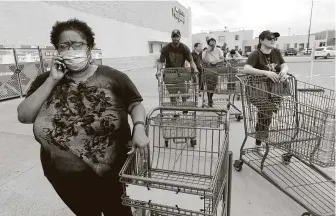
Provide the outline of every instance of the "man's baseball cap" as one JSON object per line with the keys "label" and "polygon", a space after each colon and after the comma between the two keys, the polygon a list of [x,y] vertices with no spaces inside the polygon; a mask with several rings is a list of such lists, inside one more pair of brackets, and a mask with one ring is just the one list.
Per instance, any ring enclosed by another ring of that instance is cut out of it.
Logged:
{"label": "man's baseball cap", "polygon": [[179,36],[180,38],[181,34],[180,31],[178,29],[174,29],[171,34],[171,36]]}
{"label": "man's baseball cap", "polygon": [[270,35],[274,35],[276,37],[280,37],[280,34],[277,32],[272,32],[268,30],[263,31],[259,36],[259,39],[263,39],[262,40],[264,39]]}

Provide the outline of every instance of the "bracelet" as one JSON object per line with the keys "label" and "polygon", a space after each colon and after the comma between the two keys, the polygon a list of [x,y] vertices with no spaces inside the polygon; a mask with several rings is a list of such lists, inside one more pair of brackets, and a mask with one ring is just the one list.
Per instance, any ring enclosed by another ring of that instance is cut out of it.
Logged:
{"label": "bracelet", "polygon": [[138,121],[134,123],[133,126],[134,127],[139,124],[143,125],[144,127],[145,125],[146,124],[142,121]]}

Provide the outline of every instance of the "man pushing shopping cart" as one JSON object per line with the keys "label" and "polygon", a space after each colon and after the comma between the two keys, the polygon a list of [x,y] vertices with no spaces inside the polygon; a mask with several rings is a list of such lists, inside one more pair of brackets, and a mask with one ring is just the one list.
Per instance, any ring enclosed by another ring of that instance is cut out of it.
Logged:
{"label": "man pushing shopping cart", "polygon": [[[177,70],[171,71],[178,73],[177,77],[174,82],[178,81],[180,83],[174,83],[173,82],[174,86],[167,85],[166,87],[169,94],[171,104],[176,106],[177,98],[176,94],[178,94],[178,92],[182,93],[182,104],[187,101],[188,97],[186,93],[187,90],[184,85],[188,78],[186,77],[190,77],[193,75],[190,73],[180,73],[179,68],[185,68],[185,61],[188,61],[190,63],[192,70],[195,74],[199,73],[197,68],[193,60],[190,49],[184,43],[180,42],[181,34],[179,30],[173,29],[171,36],[172,42],[166,45],[162,48],[160,57],[158,62],[157,73],[156,75],[157,79],[162,75],[163,82],[167,84],[171,84],[168,76],[164,74],[161,74],[163,67],[164,62],[165,64],[165,69],[175,68]],[[195,78],[193,82],[198,82]],[[188,72],[188,70],[184,70],[183,72]],[[187,111],[184,111],[185,114]]]}

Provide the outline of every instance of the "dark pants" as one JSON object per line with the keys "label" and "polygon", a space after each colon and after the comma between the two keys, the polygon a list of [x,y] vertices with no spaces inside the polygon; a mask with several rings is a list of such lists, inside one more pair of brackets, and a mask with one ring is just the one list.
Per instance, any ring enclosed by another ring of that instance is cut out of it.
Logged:
{"label": "dark pants", "polygon": [[198,75],[199,89],[200,90],[204,90],[204,84],[203,69],[202,68],[198,68],[199,74]]}
{"label": "dark pants", "polygon": [[216,92],[216,87],[218,83],[218,75],[213,73],[209,73],[207,74],[206,75],[206,79],[207,91],[208,101],[208,105],[211,106],[213,105],[213,97],[215,90]]}
{"label": "dark pants", "polygon": [[261,144],[262,139],[263,140],[267,140],[269,135],[269,128],[272,122],[273,113],[275,113],[278,111],[278,107],[281,102],[281,98],[279,97],[273,97],[275,98],[263,99],[253,99],[251,100],[252,104],[256,106],[258,109],[257,115],[256,132],[256,143],[257,145]]}
{"label": "dark pants", "polygon": [[41,153],[41,158],[43,169],[45,170],[45,174],[59,196],[63,201],[72,211],[75,215],[82,216],[101,216],[102,212],[106,216],[132,216],[131,207],[121,206],[121,197],[123,193],[123,187],[119,180],[117,173],[109,176],[103,177],[98,176],[93,170],[89,168],[83,171],[77,172],[66,172],[66,173],[52,167],[45,159]]}

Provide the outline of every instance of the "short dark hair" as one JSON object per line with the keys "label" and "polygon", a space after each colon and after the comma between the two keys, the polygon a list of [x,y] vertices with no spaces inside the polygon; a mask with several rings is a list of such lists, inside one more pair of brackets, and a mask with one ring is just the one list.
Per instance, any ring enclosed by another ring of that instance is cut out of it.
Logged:
{"label": "short dark hair", "polygon": [[54,24],[50,33],[50,40],[52,45],[56,48],[57,48],[59,42],[59,38],[61,34],[65,31],[69,30],[73,30],[79,33],[86,41],[89,48],[92,49],[95,45],[95,35],[91,28],[91,27],[88,26],[86,22],[74,18],[66,21],[58,21]]}
{"label": "short dark hair", "polygon": [[194,46],[194,48],[199,47],[197,46],[202,44],[201,43],[195,43]]}
{"label": "short dark hair", "polygon": [[213,41],[216,43],[216,40],[214,38],[210,38],[207,42],[208,46],[212,40]]}

